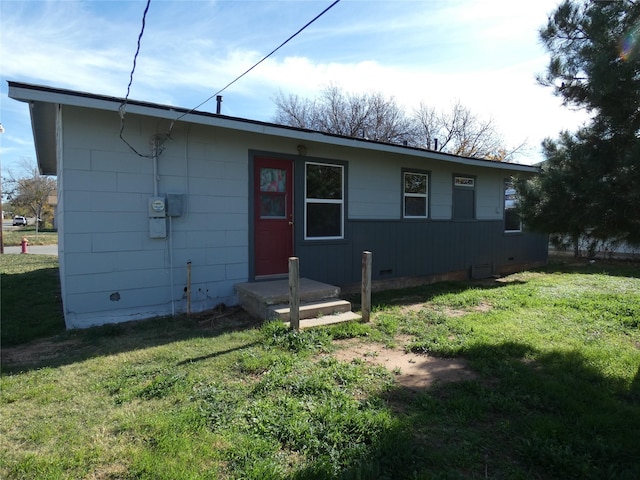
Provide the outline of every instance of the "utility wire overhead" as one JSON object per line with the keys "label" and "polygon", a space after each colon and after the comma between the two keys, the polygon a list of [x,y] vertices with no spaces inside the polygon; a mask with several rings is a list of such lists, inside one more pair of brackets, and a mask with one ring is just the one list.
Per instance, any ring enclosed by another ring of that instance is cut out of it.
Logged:
{"label": "utility wire overhead", "polygon": [[205,104],[228,88],[250,72],[255,68],[274,54],[281,48],[312,24],[337,4],[341,0],[335,0],[332,4],[327,7],[315,17],[307,23],[278,46],[260,60],[219,90],[202,102],[188,111],[176,118],[171,124],[168,133],[170,134],[175,123],[185,116],[191,113],[200,107]]}
{"label": "utility wire overhead", "polygon": [[133,60],[133,66],[130,74],[130,78],[125,99],[119,110],[121,121],[120,138],[136,155],[147,158],[151,158],[156,155],[159,144],[171,134],[174,124],[185,116],[191,113],[224,91],[242,78],[270,57],[336,5],[341,1],[336,0],[279,45],[269,53],[253,65],[216,92],[199,104],[176,118],[172,121],[164,139],[160,139],[158,135],[154,135],[152,148],[154,153],[150,155],[141,154],[123,137],[124,125],[124,119],[126,112],[126,107],[135,70],[137,58],[139,54],[142,37],[144,33],[146,21],[146,17],[151,1],[152,0],[148,0],[143,14],[141,31],[138,37],[137,48]]}
{"label": "utility wire overhead", "polygon": [[154,155],[145,155],[140,153],[124,138],[123,133],[125,124],[124,119],[126,112],[126,107],[132,83],[138,56],[140,51],[142,36],[143,36],[146,24],[146,16],[150,6],[151,0],[147,0],[145,9],[143,13],[141,30],[138,36],[137,43],[137,48],[134,55],[132,68],[126,94],[124,101],[120,107],[119,112],[121,120],[121,126],[119,134],[121,140],[138,156],[149,158]]}

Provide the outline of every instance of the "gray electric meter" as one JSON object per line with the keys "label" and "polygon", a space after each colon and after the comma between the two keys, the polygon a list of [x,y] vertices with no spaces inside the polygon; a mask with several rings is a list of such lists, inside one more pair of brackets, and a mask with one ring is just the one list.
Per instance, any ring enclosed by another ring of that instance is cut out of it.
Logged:
{"label": "gray electric meter", "polygon": [[150,197],[149,200],[149,218],[161,218],[166,217],[166,201],[164,197]]}

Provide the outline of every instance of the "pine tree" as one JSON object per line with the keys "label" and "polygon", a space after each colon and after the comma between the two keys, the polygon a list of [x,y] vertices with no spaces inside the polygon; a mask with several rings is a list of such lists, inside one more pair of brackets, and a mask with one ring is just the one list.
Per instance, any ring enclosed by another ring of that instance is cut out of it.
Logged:
{"label": "pine tree", "polygon": [[540,177],[518,181],[521,217],[530,228],[547,233],[568,235],[576,242],[579,237],[640,244],[640,96],[640,4],[633,1],[574,1],[564,0],[550,17],[546,26],[540,32],[540,38],[551,55],[545,76],[538,79],[542,84],[551,87],[568,107],[584,109],[592,114],[591,121],[576,133],[562,132],[556,140],[546,139],[543,146],[546,160]]}

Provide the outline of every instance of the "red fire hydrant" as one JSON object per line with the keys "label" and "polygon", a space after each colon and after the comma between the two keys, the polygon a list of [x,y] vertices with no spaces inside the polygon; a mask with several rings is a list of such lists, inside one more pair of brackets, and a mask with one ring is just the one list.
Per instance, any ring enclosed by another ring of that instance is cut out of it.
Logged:
{"label": "red fire hydrant", "polygon": [[24,254],[28,253],[28,241],[26,237],[23,237],[21,243],[21,253]]}

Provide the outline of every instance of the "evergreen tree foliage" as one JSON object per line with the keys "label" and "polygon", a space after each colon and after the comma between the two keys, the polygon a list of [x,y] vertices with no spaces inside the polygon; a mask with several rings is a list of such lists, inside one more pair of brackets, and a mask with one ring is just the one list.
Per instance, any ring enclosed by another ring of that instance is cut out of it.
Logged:
{"label": "evergreen tree foliage", "polygon": [[542,176],[518,182],[521,216],[529,228],[547,233],[568,235],[575,243],[581,236],[597,240],[622,241],[640,245],[640,99],[640,3],[627,0],[613,1],[565,0],[557,8],[539,34],[551,56],[545,76],[539,78],[540,83],[552,88],[568,107],[584,109],[592,114],[590,122],[575,133],[562,132],[556,140],[547,139],[543,144],[545,159]]}

